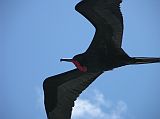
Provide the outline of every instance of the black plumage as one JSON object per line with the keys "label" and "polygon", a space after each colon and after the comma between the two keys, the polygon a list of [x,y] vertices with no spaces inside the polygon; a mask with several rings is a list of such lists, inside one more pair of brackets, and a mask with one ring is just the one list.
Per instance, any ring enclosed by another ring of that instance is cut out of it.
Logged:
{"label": "black plumage", "polygon": [[53,76],[49,77],[45,79],[43,84],[44,92],[44,102],[47,115],[48,119],[70,119],[71,117],[72,107],[74,106],[74,102],[77,98],[82,92],[84,90],[100,75],[105,71],[111,70],[115,68],[131,64],[140,64],[153,63],[160,62],[160,58],[133,57],[131,57],[125,53],[125,51],[121,48],[122,42],[123,28],[123,18],[120,10],[120,6],[121,0],[83,0],[78,3],[74,8],[92,23],[96,30],[95,34],[91,43],[88,49],[84,53],[76,55],[71,59],[61,59],[61,61],[66,61],[74,63],[77,68],[67,72]]}

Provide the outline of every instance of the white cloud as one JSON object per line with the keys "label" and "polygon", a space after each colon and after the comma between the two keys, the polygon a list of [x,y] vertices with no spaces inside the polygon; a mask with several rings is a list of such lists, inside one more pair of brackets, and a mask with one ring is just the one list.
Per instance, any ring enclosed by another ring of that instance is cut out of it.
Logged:
{"label": "white cloud", "polygon": [[[114,102],[110,100],[105,98],[104,94],[97,90],[93,90],[93,92],[90,92],[91,96],[90,97],[86,99],[82,98],[78,98],[75,102],[75,105],[72,112],[72,119],[125,119],[125,118],[127,115],[127,106],[125,102],[124,101],[120,101]],[[36,93],[37,101],[36,107],[39,109],[43,110],[44,114],[44,104],[43,102],[44,98],[43,93],[43,89],[36,87],[35,89]]]}
{"label": "white cloud", "polygon": [[34,102],[35,106],[35,112],[37,113],[37,117],[35,118],[40,119],[47,119],[47,118],[44,105],[44,96],[42,87],[35,86],[37,87],[34,88],[35,92],[34,91],[35,95],[35,104]]}
{"label": "white cloud", "polygon": [[96,118],[96,119],[99,118],[99,119],[104,117],[104,113],[102,112],[101,108],[98,107],[98,105],[95,105],[90,102],[90,100],[84,99],[78,99],[76,102],[75,106],[72,113],[72,118],[75,119],[81,118],[85,118],[87,117],[89,119],[88,117],[93,118],[93,119]]}
{"label": "white cloud", "polygon": [[97,90],[93,90],[93,93],[94,97],[92,97],[92,101],[93,99],[95,103],[96,101],[96,104],[102,105],[106,107],[106,108],[110,108],[113,104],[112,101],[111,101],[108,99],[106,100],[103,94],[102,92],[101,94],[101,92]]}
{"label": "white cloud", "polygon": [[39,108],[43,108],[44,102],[44,100],[43,89],[39,87],[36,87],[35,89],[37,101],[36,106]]}
{"label": "white cloud", "polygon": [[126,103],[122,101],[118,101],[117,103],[113,103],[113,102],[107,99],[107,100],[105,99],[103,94],[97,90],[95,90],[94,93],[93,97],[89,99],[83,99],[79,98],[75,103],[75,105],[73,109],[72,115],[72,119],[124,119],[126,114],[127,114],[127,107]]}

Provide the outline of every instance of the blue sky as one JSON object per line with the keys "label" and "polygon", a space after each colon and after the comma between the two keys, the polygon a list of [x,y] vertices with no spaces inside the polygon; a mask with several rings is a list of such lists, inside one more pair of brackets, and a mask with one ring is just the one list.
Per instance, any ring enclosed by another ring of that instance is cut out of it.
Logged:
{"label": "blue sky", "polygon": [[[0,36],[1,41],[0,48],[1,57],[0,61],[1,69],[0,67],[1,76],[0,85],[1,83],[0,113],[0,118],[7,119],[46,119],[43,103],[42,83],[45,78],[74,68],[74,65],[67,63],[60,63],[58,59],[65,57],[71,58],[76,54],[81,53],[87,49],[91,41],[95,31],[94,27],[82,16],[74,10],[74,6],[80,1],[76,0],[56,0],[58,1],[48,0],[1,0],[0,5],[1,12],[0,13],[1,18],[0,23],[1,26],[0,31],[1,35]],[[112,71],[106,72],[97,79],[81,96],[77,102],[76,108],[74,112],[74,119],[108,119],[156,119],[160,118],[160,89],[159,85],[160,83],[160,64],[147,64],[149,65],[129,66],[116,69]],[[124,19],[124,24],[125,26],[123,40],[123,49],[131,56],[152,56],[160,57],[160,29],[160,20],[159,9],[160,2],[157,0],[124,0],[121,6]],[[82,112],[82,108],[87,111]],[[86,118],[82,116],[87,115]]]}

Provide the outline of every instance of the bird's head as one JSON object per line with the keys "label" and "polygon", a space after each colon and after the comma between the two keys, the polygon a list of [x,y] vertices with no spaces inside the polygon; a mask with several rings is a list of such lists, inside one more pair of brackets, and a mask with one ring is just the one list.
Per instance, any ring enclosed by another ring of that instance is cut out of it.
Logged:
{"label": "bird's head", "polygon": [[77,54],[79,55],[75,55],[72,59],[67,59],[63,58],[65,59],[60,59],[60,61],[72,62],[79,70],[83,72],[87,72],[87,67],[82,64],[83,60],[83,58],[82,54]]}

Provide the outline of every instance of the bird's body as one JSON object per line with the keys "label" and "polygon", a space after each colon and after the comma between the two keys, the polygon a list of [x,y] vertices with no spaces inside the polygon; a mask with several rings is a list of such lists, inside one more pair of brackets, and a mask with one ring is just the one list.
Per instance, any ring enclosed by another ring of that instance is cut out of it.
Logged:
{"label": "bird's body", "polygon": [[120,10],[120,6],[121,0],[83,0],[78,3],[74,8],[85,17],[92,23],[96,30],[95,34],[91,43],[88,49],[84,53],[76,55],[71,59],[61,59],[61,61],[66,61],[74,63],[77,68],[67,72],[50,77],[45,80],[43,84],[44,92],[44,99],[45,107],[47,114],[48,119],[70,119],[71,117],[72,107],[74,106],[74,102],[77,98],[82,92],[84,90],[100,75],[105,71],[111,70],[115,68],[127,65],[134,64],[140,64],[153,63],[160,62],[160,58],[131,57],[129,57],[121,47],[122,43],[123,27],[123,18]]}

